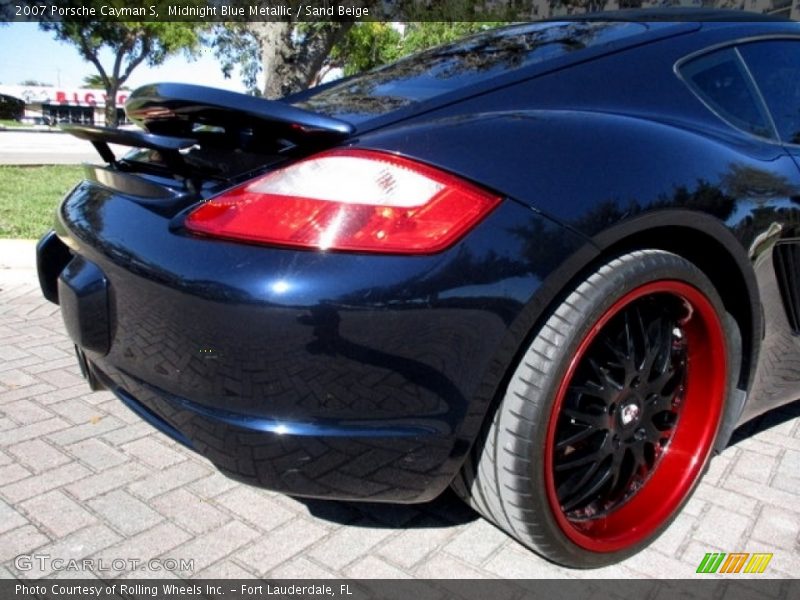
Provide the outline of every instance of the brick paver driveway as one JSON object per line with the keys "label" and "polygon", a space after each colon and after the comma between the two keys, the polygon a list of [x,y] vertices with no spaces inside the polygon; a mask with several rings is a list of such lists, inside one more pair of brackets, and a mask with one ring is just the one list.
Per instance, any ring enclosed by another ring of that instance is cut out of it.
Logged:
{"label": "brick paver driveway", "polygon": [[[770,414],[740,431],[733,445],[717,458],[692,501],[671,528],[647,550],[615,567],[588,572],[565,570],[542,560],[481,519],[449,495],[422,506],[372,505],[299,500],[238,484],[218,474],[210,464],[143,423],[108,392],[91,393],[80,376],[57,308],[41,299],[32,267],[32,245],[0,241],[0,336],[0,577],[39,577],[52,574],[49,563],[34,563],[32,570],[18,571],[14,558],[32,553],[61,559],[90,558],[107,569],[124,561],[157,558],[193,559],[195,568],[166,574],[184,577],[333,577],[396,578],[406,577],[519,578],[558,577],[691,577],[706,552],[774,552],[766,574],[773,577],[795,577],[800,570],[800,404]],[[113,569],[93,574],[104,577],[126,574]],[[165,572],[145,570],[136,575],[163,577]]]}

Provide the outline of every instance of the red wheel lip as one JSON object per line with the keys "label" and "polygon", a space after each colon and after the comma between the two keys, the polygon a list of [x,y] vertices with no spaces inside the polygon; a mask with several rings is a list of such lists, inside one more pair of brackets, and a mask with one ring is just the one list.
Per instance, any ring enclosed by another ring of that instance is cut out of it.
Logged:
{"label": "red wheel lip", "polygon": [[[687,283],[675,280],[661,280],[642,285],[627,293],[602,314],[582,340],[560,383],[548,423],[545,445],[545,484],[550,508],[561,531],[576,545],[594,552],[615,552],[634,546],[659,529],[678,509],[689,493],[710,457],[723,409],[727,367],[725,337],[721,321],[712,303],[701,291]],[[679,423],[672,441],[644,486],[628,501],[605,518],[579,523],[570,521],[562,511],[556,495],[553,466],[556,427],[563,400],[573,375],[588,348],[597,335],[614,315],[637,299],[656,293],[666,293],[678,296],[691,305],[693,312],[686,331],[688,348],[686,393]]]}

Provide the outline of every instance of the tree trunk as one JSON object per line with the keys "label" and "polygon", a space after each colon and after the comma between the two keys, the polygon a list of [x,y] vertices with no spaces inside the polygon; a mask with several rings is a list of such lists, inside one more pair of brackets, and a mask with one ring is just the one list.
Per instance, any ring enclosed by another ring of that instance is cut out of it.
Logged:
{"label": "tree trunk", "polygon": [[112,89],[108,85],[105,89],[106,96],[105,101],[105,126],[107,127],[116,128],[118,125],[116,100],[117,90],[116,88]]}
{"label": "tree trunk", "polygon": [[314,80],[324,63],[332,48],[346,33],[353,26],[353,22],[337,22],[311,25],[302,35],[295,32],[296,24],[287,22],[259,22],[250,24],[251,31],[258,37],[261,49],[262,64],[265,76],[264,94],[266,98],[279,98],[306,89]]}

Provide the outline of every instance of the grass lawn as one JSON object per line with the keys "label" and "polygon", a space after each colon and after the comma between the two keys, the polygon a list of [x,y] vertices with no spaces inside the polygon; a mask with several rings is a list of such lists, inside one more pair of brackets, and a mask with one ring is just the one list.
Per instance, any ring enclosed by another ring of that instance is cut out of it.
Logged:
{"label": "grass lawn", "polygon": [[51,227],[55,209],[65,194],[83,178],[83,167],[76,165],[22,166],[0,165],[0,238],[21,238],[34,239],[39,237]]}
{"label": "grass lawn", "polygon": [[14,120],[6,119],[0,119],[0,126],[24,127],[31,127],[31,125]]}

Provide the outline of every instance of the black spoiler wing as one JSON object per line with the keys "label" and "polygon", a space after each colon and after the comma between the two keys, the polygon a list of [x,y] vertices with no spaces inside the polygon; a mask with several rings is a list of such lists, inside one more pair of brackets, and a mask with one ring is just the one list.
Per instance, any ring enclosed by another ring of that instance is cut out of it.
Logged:
{"label": "black spoiler wing", "polygon": [[78,125],[60,125],[61,130],[74,136],[91,142],[105,162],[112,164],[117,160],[108,144],[114,144],[140,148],[158,150],[168,165],[178,172],[184,172],[184,162],[180,154],[180,150],[188,149],[197,143],[197,139],[157,135],[141,131],[124,130],[101,127]]}
{"label": "black spoiler wing", "polygon": [[141,87],[134,91],[126,102],[125,110],[129,118],[152,134],[192,137],[197,125],[224,129],[228,136],[246,133],[256,138],[283,139],[296,146],[328,145],[349,137],[354,131],[353,125],[344,121],[294,107],[281,101],[274,101],[225,90],[187,84],[169,83],[160,83]]}

